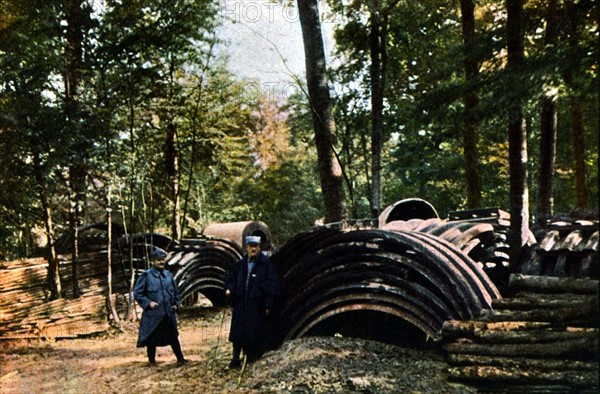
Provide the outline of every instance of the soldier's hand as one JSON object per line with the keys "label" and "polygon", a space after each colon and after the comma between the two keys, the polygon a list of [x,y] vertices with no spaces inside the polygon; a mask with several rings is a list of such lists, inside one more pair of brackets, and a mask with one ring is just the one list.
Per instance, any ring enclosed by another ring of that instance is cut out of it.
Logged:
{"label": "soldier's hand", "polygon": [[173,305],[172,308],[173,311],[177,311],[178,309],[176,305]]}
{"label": "soldier's hand", "polygon": [[158,303],[154,301],[151,301],[149,305],[149,308],[152,309],[156,308],[158,305]]}

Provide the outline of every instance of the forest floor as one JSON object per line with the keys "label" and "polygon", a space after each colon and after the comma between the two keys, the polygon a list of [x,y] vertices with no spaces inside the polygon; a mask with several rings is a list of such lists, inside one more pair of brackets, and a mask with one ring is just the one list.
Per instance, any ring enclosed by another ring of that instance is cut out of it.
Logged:
{"label": "forest floor", "polygon": [[230,315],[228,310],[219,308],[199,308],[180,315],[180,342],[189,363],[179,367],[169,347],[157,348],[157,366],[148,365],[144,349],[136,348],[137,323],[128,323],[120,334],[116,332],[90,338],[49,341],[29,341],[2,343],[0,351],[0,393],[129,393],[201,393],[228,392],[251,393],[274,392],[291,393],[318,392],[423,393],[475,393],[474,388],[447,382],[447,366],[441,353],[432,348],[400,347],[362,339],[329,337],[310,337],[287,342],[279,349],[268,353],[259,360],[240,369],[226,369],[230,358],[231,345],[227,340]]}

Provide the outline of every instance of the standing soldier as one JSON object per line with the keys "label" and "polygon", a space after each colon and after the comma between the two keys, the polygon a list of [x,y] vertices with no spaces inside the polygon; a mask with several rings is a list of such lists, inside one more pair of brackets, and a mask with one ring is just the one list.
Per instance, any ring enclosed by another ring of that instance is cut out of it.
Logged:
{"label": "standing soldier", "polygon": [[183,355],[178,338],[177,321],[176,313],[180,307],[180,299],[176,283],[171,273],[164,269],[165,265],[166,253],[160,249],[154,249],[149,257],[153,266],[140,275],[134,287],[134,298],[143,309],[138,336],[137,347],[147,347],[148,360],[150,365],[156,364],[156,347],[170,345],[177,358],[177,363],[181,365],[187,362]]}
{"label": "standing soldier", "polygon": [[279,279],[274,265],[266,255],[261,252],[260,243],[262,239],[258,236],[246,236],[245,241],[246,255],[230,267],[224,287],[226,296],[231,299],[232,317],[229,338],[233,345],[233,356],[229,368],[240,367],[240,353],[242,349],[248,361],[253,361],[259,358],[266,348],[267,319],[271,316],[279,291]]}

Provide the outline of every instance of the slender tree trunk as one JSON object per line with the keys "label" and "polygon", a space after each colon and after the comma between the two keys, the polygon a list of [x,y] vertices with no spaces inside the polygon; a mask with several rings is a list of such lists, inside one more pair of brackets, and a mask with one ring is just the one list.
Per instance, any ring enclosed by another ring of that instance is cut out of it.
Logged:
{"label": "slender tree trunk", "polygon": [[39,154],[34,151],[33,163],[40,201],[47,238],[47,245],[48,275],[48,283],[50,291],[50,299],[62,298],[62,287],[58,260],[55,245],[54,225],[52,219],[52,212],[48,200],[46,185],[42,171]]}
{"label": "slender tree trunk", "polygon": [[[537,208],[536,220],[538,224],[544,224],[547,219],[553,214],[553,208],[554,174],[556,154],[557,122],[556,95],[551,92],[547,93],[545,92],[542,100],[541,121],[541,130],[538,175]],[[547,23],[546,28],[545,43],[547,48],[551,51],[557,43],[558,33],[558,28],[556,16],[556,0],[548,0],[546,16]]]}
{"label": "slender tree trunk", "polygon": [[541,123],[540,152],[538,175],[537,210],[536,221],[540,224],[544,224],[549,217],[553,214],[553,208],[554,174],[556,151],[557,115],[555,98],[551,97],[545,97],[542,101]]}
{"label": "slender tree trunk", "polygon": [[[516,269],[520,260],[523,248],[527,241],[529,233],[529,212],[527,180],[528,176],[527,167],[527,136],[522,108],[523,104],[522,94],[513,86],[506,86],[510,91],[511,98],[508,110],[510,200],[511,216],[509,244],[511,265]],[[508,68],[513,79],[519,74],[525,64],[524,45],[524,31],[523,0],[506,0],[507,19]]]}
{"label": "slender tree trunk", "polygon": [[167,173],[171,189],[172,207],[173,209],[171,219],[171,237],[175,240],[179,240],[181,236],[180,229],[180,195],[179,172],[179,164],[177,152],[177,135],[175,125],[171,122],[167,127],[166,150],[165,148],[166,158]]}
{"label": "slender tree trunk", "polygon": [[135,108],[132,97],[129,97],[130,124],[129,125],[130,140],[131,160],[131,171],[129,183],[130,201],[129,215],[128,219],[129,225],[129,234],[126,234],[129,241],[129,263],[130,275],[128,301],[127,320],[135,320],[136,318],[135,302],[133,296],[133,290],[136,278],[135,275],[133,245],[133,237],[135,233],[135,200],[136,178],[137,155],[134,130],[135,126]]}
{"label": "slender tree trunk", "polygon": [[326,216],[326,222],[336,222],[342,220],[345,216],[345,209],[342,174],[340,164],[334,152],[334,138],[335,128],[330,95],[326,72],[325,55],[318,8],[318,0],[297,0],[300,20],[302,29],[305,54],[306,76],[310,103],[313,121],[318,159],[318,165]]}
{"label": "slender tree trunk", "polygon": [[462,34],[464,47],[463,62],[465,73],[466,90],[465,95],[465,110],[463,136],[463,143],[465,166],[465,175],[467,198],[467,207],[473,209],[477,208],[481,206],[481,182],[479,170],[479,159],[478,122],[476,114],[476,110],[479,102],[475,86],[479,73],[479,64],[473,53],[473,45],[475,41],[475,31],[474,0],[460,0],[462,20]]}
{"label": "slender tree trunk", "polygon": [[[166,171],[171,191],[172,208],[171,223],[171,238],[178,241],[181,237],[181,223],[180,225],[181,210],[180,201],[181,197],[180,186],[180,174],[179,156],[177,142],[177,129],[174,120],[175,115],[171,111],[167,111],[166,116],[168,120],[165,145]],[[175,93],[175,76],[176,66],[171,59],[169,70],[169,79],[170,85],[168,97],[169,97],[169,102],[173,102]]]}
{"label": "slender tree trunk", "polygon": [[370,67],[371,89],[371,172],[372,182],[370,192],[370,205],[372,217],[378,217],[381,210],[381,153],[383,145],[383,100],[382,67],[381,62],[383,41],[381,35],[380,2],[379,0],[370,0],[369,4],[370,12],[370,37],[369,35],[371,63]]}
{"label": "slender tree trunk", "polygon": [[108,292],[107,303],[109,307],[109,310],[112,315],[114,322],[118,325],[120,321],[113,298],[112,279],[112,206],[111,208],[112,200],[112,186],[108,184],[107,195],[107,266],[107,282]]}

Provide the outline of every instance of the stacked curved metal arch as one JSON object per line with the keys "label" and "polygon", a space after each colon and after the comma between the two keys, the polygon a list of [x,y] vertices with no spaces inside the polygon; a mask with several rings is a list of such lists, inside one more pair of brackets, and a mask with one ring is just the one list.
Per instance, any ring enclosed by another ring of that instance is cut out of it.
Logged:
{"label": "stacked curved metal arch", "polygon": [[210,300],[214,306],[222,306],[226,303],[223,289],[228,267],[242,257],[242,249],[234,242],[222,239],[208,239],[197,242],[193,245],[182,245],[169,254],[166,263],[168,269],[174,273],[174,277],[182,300],[195,294],[200,293]]}
{"label": "stacked curved metal arch", "polygon": [[381,226],[382,229],[392,231],[412,231],[430,234],[450,242],[473,260],[480,264],[481,268],[494,280],[496,284],[503,283],[508,280],[509,270],[509,247],[507,241],[506,229],[500,229],[490,223],[463,221],[449,221],[436,218],[426,220],[414,219],[406,221],[392,221]]}
{"label": "stacked curved metal arch", "polygon": [[490,308],[492,300],[499,297],[498,290],[476,263],[451,244],[432,235],[411,231],[362,230],[349,232],[338,232],[329,230],[300,234],[273,255],[274,262],[278,265],[282,278],[282,317],[279,332],[281,341],[300,337],[309,333],[311,329],[330,317],[350,311],[365,310],[376,311],[395,316],[412,324],[430,337],[437,337],[444,321],[451,319],[466,319],[474,316],[485,308]]}

